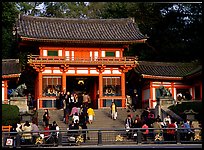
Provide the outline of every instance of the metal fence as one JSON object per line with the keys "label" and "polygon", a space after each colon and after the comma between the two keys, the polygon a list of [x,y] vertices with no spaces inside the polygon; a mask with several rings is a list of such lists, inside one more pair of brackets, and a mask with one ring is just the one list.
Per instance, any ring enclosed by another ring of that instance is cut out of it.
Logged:
{"label": "metal fence", "polygon": [[[14,147],[18,148],[25,147],[45,147],[49,146],[50,147],[57,146],[64,147],[62,146],[81,145],[79,146],[88,145],[130,145],[159,144],[202,144],[202,138],[201,134],[202,132],[202,128],[192,128],[193,133],[184,132],[185,128],[172,129],[176,131],[175,132],[172,139],[168,138],[171,136],[166,131],[173,128],[162,128],[160,134],[155,134],[154,131],[157,128],[149,128],[149,133],[145,141],[143,133],[146,129],[138,128],[132,128],[130,129],[90,129],[68,130],[62,130],[56,131],[52,130],[46,131],[39,131],[37,136],[35,137],[32,132],[23,132],[19,133],[15,132],[2,132],[2,147]],[[33,136],[28,141],[23,138],[22,134],[26,133],[31,133]],[[45,139],[44,132],[49,132],[50,134]],[[51,134],[56,132],[57,136]]]}

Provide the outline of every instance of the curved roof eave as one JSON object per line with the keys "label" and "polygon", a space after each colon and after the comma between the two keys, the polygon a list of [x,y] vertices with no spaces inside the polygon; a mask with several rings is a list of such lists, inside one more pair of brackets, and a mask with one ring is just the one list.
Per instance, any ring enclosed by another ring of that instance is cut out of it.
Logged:
{"label": "curved roof eave", "polygon": [[73,43],[107,43],[114,44],[112,43],[121,44],[126,44],[141,43],[145,43],[147,39],[134,40],[130,41],[113,41],[103,40],[105,41],[99,40],[76,40],[60,39],[47,39],[33,38],[21,36],[20,39],[21,37],[22,41],[31,41],[46,42],[58,42]]}

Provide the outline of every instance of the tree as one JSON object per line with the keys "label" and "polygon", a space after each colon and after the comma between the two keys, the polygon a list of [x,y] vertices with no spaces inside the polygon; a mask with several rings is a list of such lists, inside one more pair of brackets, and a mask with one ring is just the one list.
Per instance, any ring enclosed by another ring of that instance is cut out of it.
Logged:
{"label": "tree", "polygon": [[104,3],[100,11],[98,9],[96,13],[99,17],[97,18],[123,18],[134,17],[137,24],[141,32],[149,37],[146,44],[136,44],[130,47],[130,50],[124,53],[130,55],[138,55],[140,60],[163,61],[192,61],[196,59],[201,61],[201,38],[202,10],[202,3],[145,3],[123,2],[125,3],[117,2],[112,2],[110,3]]}
{"label": "tree", "polygon": [[15,3],[11,2],[2,2],[2,57],[3,59],[10,58],[17,58],[16,46],[15,39],[13,35],[13,27],[18,14],[18,12],[16,8]]}
{"label": "tree", "polygon": [[16,6],[20,13],[26,15],[39,16],[43,13],[45,12],[40,8],[40,4],[41,5],[44,3],[42,2],[18,2],[17,1]]}

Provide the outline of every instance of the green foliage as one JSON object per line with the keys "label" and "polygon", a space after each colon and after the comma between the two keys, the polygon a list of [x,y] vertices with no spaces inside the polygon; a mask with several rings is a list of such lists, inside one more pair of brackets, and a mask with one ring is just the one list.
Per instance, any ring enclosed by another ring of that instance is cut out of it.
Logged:
{"label": "green foliage", "polygon": [[189,110],[192,109],[193,111],[199,113],[195,115],[195,119],[199,120],[198,121],[202,120],[202,102],[184,102],[180,104],[176,104],[178,105],[174,106],[175,105],[169,106],[169,109],[176,113],[176,114],[180,116],[184,119],[185,119],[186,115],[184,113],[185,110]]}
{"label": "green foliage", "polygon": [[[192,61],[196,59],[201,60],[202,52],[201,46],[202,32],[201,24],[202,24],[202,3],[149,3],[127,2],[109,2],[107,3],[100,3],[101,7],[96,12],[99,16],[96,18],[123,18],[134,17],[137,24],[141,32],[149,37],[145,44],[141,46],[135,45],[131,46],[128,53],[139,56],[139,60],[160,61],[181,61],[179,62],[188,61],[186,62]],[[93,4],[90,2],[90,6]],[[91,13],[94,14],[94,12]]]}
{"label": "green foliage", "polygon": [[15,18],[17,18],[18,12],[16,8],[15,3],[11,2],[2,2],[2,57],[3,59],[8,58],[16,58],[15,43],[15,37],[14,37],[12,32],[13,30],[13,26],[15,22]]}
{"label": "green foliage", "polygon": [[40,11],[39,6],[44,2],[18,2],[16,4],[17,8],[21,13],[22,14],[35,16],[33,15],[40,15],[41,13],[41,9]]}
{"label": "green foliage", "polygon": [[16,123],[20,120],[19,111],[19,109],[16,105],[2,104],[2,125],[12,125]]}

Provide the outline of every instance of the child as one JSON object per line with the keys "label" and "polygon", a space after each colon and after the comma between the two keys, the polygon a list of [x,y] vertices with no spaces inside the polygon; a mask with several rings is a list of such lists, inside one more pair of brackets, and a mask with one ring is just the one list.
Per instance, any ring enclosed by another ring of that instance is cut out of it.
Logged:
{"label": "child", "polygon": [[93,123],[93,119],[95,115],[94,111],[90,106],[87,111],[88,114],[89,124],[92,124]]}

